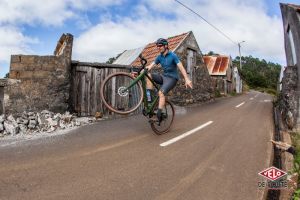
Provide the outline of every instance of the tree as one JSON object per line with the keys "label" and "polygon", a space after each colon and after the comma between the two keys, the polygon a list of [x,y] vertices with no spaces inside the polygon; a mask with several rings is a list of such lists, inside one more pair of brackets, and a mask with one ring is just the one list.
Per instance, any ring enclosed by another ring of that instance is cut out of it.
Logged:
{"label": "tree", "polygon": [[113,57],[109,58],[106,62],[107,64],[111,64],[123,53],[118,54],[116,57]]}
{"label": "tree", "polygon": [[[261,88],[272,89],[276,90],[279,77],[281,69],[281,65],[270,62],[268,62],[264,59],[261,60],[257,58],[255,58],[250,55],[251,56],[242,57],[242,69],[239,69],[241,73],[241,75],[244,81],[252,88],[256,88],[260,87]],[[240,63],[240,59],[241,58],[237,57],[233,60],[233,64],[239,68]]]}
{"label": "tree", "polygon": [[219,55],[219,54],[212,51],[210,51],[206,54],[204,54],[208,56]]}
{"label": "tree", "polygon": [[9,78],[9,73],[5,73],[7,74],[3,77],[5,78]]}

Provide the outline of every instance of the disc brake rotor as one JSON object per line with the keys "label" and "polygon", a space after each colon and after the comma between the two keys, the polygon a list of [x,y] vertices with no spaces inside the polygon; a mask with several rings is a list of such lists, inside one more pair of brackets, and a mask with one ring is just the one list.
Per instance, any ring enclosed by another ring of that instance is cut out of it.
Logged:
{"label": "disc brake rotor", "polygon": [[118,94],[123,97],[124,97],[128,95],[128,89],[127,91],[126,87],[122,86],[123,87],[119,87],[118,92]]}

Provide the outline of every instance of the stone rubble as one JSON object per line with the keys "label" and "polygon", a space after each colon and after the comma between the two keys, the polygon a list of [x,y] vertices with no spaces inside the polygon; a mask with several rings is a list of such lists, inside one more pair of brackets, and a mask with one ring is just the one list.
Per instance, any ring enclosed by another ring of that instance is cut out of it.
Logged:
{"label": "stone rubble", "polygon": [[72,128],[77,127],[97,121],[101,117],[80,117],[80,118],[73,114],[73,115],[68,112],[64,113],[65,114],[56,113],[46,110],[38,113],[34,112],[24,112],[15,118],[11,115],[8,116],[0,115],[0,137],[3,137],[9,135],[13,136],[21,134],[45,133],[50,133],[59,130],[71,129]]}

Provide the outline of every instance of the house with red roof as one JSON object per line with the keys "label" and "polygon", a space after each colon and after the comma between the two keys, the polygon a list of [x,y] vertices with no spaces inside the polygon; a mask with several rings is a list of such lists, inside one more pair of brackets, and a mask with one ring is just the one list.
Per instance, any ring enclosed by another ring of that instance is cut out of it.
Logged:
{"label": "house with red roof", "polygon": [[230,56],[220,55],[214,55],[212,56],[204,56],[204,61],[207,67],[209,73],[212,78],[212,87],[213,87],[215,91],[219,91],[220,93],[225,95],[232,92],[241,93],[241,89],[242,89],[241,85],[241,81],[237,68],[233,68],[232,60]]}
{"label": "house with red roof", "polygon": [[[169,49],[179,56],[181,61],[194,85],[194,89],[190,90],[187,90],[184,85],[184,79],[180,73],[181,78],[178,82],[176,87],[169,94],[172,101],[176,104],[180,105],[184,105],[197,102],[201,102],[209,100],[214,97],[213,91],[211,87],[211,79],[205,64],[203,58],[200,48],[192,31],[187,32],[167,38],[169,45]],[[152,63],[159,54],[160,53],[156,46],[155,41],[154,41],[140,48],[125,51],[115,60],[113,64],[128,65],[138,67],[142,64],[140,64],[139,54],[142,54],[144,58],[148,60],[148,65]],[[159,65],[153,70],[156,71],[162,71]]]}

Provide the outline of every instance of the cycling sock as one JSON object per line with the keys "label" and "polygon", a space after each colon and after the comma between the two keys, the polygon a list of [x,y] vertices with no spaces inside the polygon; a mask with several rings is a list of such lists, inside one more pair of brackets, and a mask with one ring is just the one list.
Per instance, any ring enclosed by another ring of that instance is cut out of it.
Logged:
{"label": "cycling sock", "polygon": [[157,113],[157,117],[160,122],[162,119],[162,110],[160,109],[158,109]]}

